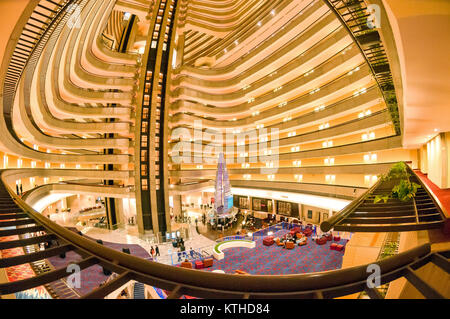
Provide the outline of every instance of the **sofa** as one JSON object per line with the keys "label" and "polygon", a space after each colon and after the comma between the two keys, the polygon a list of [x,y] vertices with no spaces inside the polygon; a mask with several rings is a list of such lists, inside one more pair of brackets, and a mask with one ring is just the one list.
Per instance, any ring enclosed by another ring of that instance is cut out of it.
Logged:
{"label": "sofa", "polygon": [[344,250],[344,245],[333,243],[330,246],[330,248],[331,250],[342,251]]}
{"label": "sofa", "polygon": [[208,259],[204,259],[203,262],[205,268],[212,267],[213,265],[213,258],[206,258]]}
{"label": "sofa", "polygon": [[293,249],[295,247],[295,243],[291,241],[287,241],[289,242],[286,242],[285,247],[287,249]]}
{"label": "sofa", "polygon": [[270,246],[274,244],[274,237],[272,236],[267,236],[269,237],[265,237],[263,240],[263,245],[268,246]]}
{"label": "sofa", "polygon": [[302,231],[301,230],[299,227],[295,227],[291,229],[290,232],[291,235],[294,236],[298,233]]}
{"label": "sofa", "polygon": [[312,229],[308,228],[307,227],[304,231],[303,229],[303,234],[306,236],[311,236],[312,234]]}
{"label": "sofa", "polygon": [[316,239],[316,243],[319,245],[323,245],[327,243],[327,238],[325,237],[321,237]]}
{"label": "sofa", "polygon": [[185,268],[192,269],[192,263],[190,262],[185,261],[184,263],[183,261],[180,265],[180,267]]}

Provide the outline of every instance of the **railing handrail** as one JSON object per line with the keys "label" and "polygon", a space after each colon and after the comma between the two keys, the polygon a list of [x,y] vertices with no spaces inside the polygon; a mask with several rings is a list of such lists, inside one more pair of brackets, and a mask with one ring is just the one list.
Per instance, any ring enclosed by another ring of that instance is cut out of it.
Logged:
{"label": "railing handrail", "polygon": [[[339,212],[331,217],[325,221],[321,223],[320,227],[322,231],[329,231],[337,225],[343,220],[351,215],[360,204],[365,201],[370,194],[380,186],[380,184],[384,182],[381,177],[375,184],[362,195],[347,206]],[[438,199],[429,188],[411,168],[411,167],[407,164],[411,162],[401,162],[404,163],[409,174],[416,177],[418,181],[422,188],[426,191],[428,195],[435,205],[438,211],[441,216],[442,220],[446,219],[447,214],[444,208]],[[416,224],[420,224],[417,208],[414,200],[413,205],[415,210],[416,218]]]}
{"label": "railing handrail", "polygon": [[337,224],[342,220],[349,216],[357,206],[361,203],[381,184],[382,180],[378,178],[378,181],[363,194],[357,199],[353,201],[339,212],[335,214],[325,221],[320,224],[320,229],[324,232],[328,232]]}
{"label": "railing handrail", "polygon": [[[367,55],[362,46],[358,41],[357,37],[367,33],[368,32],[379,32],[375,29],[366,30],[364,31],[360,30],[361,34],[358,35],[354,33],[351,27],[343,16],[339,11],[344,8],[346,3],[342,0],[339,1],[323,0],[325,3],[336,16],[341,23],[348,32],[352,39],[359,49],[369,67],[386,103],[388,107],[390,106],[387,99],[384,86],[388,85],[392,85],[394,87],[394,91],[395,101],[397,101],[395,89],[393,82],[392,74],[389,68],[388,72],[382,72],[386,75],[383,75],[384,79],[384,83],[381,83],[375,71],[374,67],[377,63],[373,63]],[[395,129],[397,135],[401,135],[401,130],[400,123],[395,120],[390,109],[390,111]],[[378,53],[381,52],[378,56],[382,56],[385,61],[384,65],[385,64],[389,65],[389,63],[386,52],[383,45]],[[367,6],[364,0],[353,3],[359,5],[362,9],[367,8]],[[359,19],[362,17],[356,17],[352,14],[355,13],[347,9],[352,19],[348,21],[350,22],[355,19]],[[340,2],[345,5],[343,7],[339,7],[335,6]],[[398,112],[398,105],[397,110]]]}
{"label": "railing handrail", "polygon": [[[0,177],[6,188],[18,206],[45,228],[81,251],[89,254],[114,271],[121,273],[121,281],[125,277],[161,287],[170,290],[183,288],[185,292],[200,296],[212,296],[212,292],[228,296],[238,297],[250,294],[255,296],[262,295],[277,295],[281,296],[310,295],[319,290],[345,290],[346,294],[361,291],[361,282],[365,284],[367,277],[367,265],[357,266],[349,268],[316,273],[271,276],[266,275],[239,276],[228,274],[218,274],[170,266],[138,258],[101,245],[89,239],[85,238],[51,221],[35,211],[13,192],[11,188],[3,180],[3,171],[0,171]],[[382,274],[389,274],[397,278],[403,275],[402,269],[413,263],[419,262],[430,254],[431,248],[428,243],[390,258],[377,262],[380,267]],[[88,297],[99,297],[94,290]],[[349,285],[354,288],[349,290]]]}
{"label": "railing handrail", "polygon": [[429,196],[434,203],[436,207],[441,215],[443,219],[447,219],[448,213],[445,208],[437,197],[431,190],[429,187],[416,173],[409,165],[406,165],[407,167],[408,172],[417,178],[417,180],[421,186]]}

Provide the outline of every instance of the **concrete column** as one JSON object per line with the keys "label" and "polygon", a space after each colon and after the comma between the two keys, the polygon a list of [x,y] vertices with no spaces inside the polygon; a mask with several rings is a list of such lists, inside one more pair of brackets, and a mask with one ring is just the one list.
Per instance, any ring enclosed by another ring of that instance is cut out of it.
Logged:
{"label": "concrete column", "polygon": [[173,195],[173,203],[174,207],[173,208],[173,212],[174,216],[181,216],[182,210],[182,199],[181,195]]}

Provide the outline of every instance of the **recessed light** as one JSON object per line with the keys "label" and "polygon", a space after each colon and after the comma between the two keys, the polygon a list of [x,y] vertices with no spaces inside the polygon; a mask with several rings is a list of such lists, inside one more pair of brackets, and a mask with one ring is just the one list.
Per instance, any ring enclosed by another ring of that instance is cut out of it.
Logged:
{"label": "recessed light", "polygon": [[436,128],[435,127],[434,132],[438,132],[438,129]]}

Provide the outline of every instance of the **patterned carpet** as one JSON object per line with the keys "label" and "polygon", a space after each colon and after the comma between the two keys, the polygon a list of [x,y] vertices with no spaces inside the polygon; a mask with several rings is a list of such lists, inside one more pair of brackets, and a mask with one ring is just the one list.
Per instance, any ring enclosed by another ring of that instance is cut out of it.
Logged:
{"label": "patterned carpet", "polygon": [[[36,276],[30,265],[31,264],[23,264],[6,268],[6,273],[9,282],[19,281],[30,278]],[[21,292],[15,294],[17,299],[50,299],[50,296],[47,292],[44,287],[40,286],[33,289]],[[7,258],[24,255],[24,251],[23,248],[14,248],[10,249],[0,250],[0,258]],[[19,236],[15,235],[11,236],[0,237],[0,242],[6,242],[20,239]]]}
{"label": "patterned carpet", "polygon": [[[81,287],[75,289],[82,295],[87,294],[99,286],[106,281],[109,276],[104,276],[101,266],[95,265],[81,271]],[[126,248],[130,249],[131,254],[144,259],[151,260],[151,256],[149,254],[145,249],[138,245],[132,244],[120,244],[108,242],[103,242],[104,245],[113,249],[117,250],[122,251],[122,248]],[[56,269],[65,268],[70,263],[76,262],[82,259],[79,255],[72,251],[67,253],[66,254],[66,258],[61,258],[57,256],[49,258],[48,260]],[[96,240],[87,236],[83,236],[92,240]]]}
{"label": "patterned carpet", "polygon": [[[312,241],[309,236],[307,245],[301,246],[295,245],[295,248],[291,250],[285,249],[275,244],[271,246],[264,246],[262,243],[262,238],[256,240],[256,246],[254,249],[246,248],[232,248],[224,250],[225,258],[220,261],[214,261],[214,266],[206,270],[210,271],[217,270],[222,270],[228,273],[233,273],[237,270],[241,270],[250,274],[269,275],[294,274],[327,271],[341,268],[342,264],[343,252],[334,251],[329,249],[332,242],[328,242],[324,245],[319,245]],[[281,230],[274,234],[275,237],[282,236],[289,231]],[[341,240],[338,244],[345,244],[348,240]]]}

